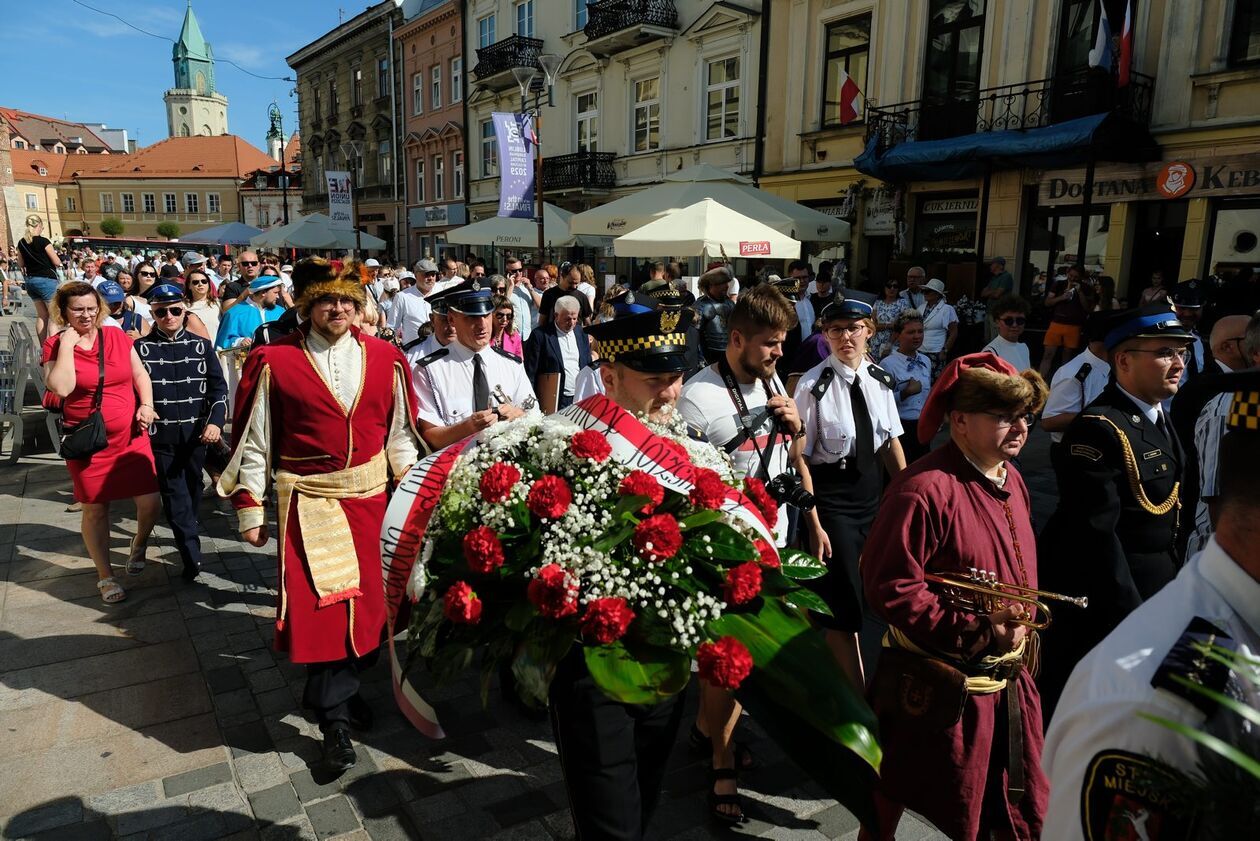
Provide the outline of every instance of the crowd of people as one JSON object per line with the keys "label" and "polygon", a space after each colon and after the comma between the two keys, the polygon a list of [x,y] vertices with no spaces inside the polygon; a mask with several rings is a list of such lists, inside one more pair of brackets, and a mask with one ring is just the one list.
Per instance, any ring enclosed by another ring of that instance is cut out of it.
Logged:
{"label": "crowd of people", "polygon": [[[1137,785],[1114,792],[1098,781],[1160,758],[1192,768],[1193,750],[1152,751],[1175,740],[1126,715],[1148,708],[1192,725],[1204,716],[1172,678],[1205,679],[1184,649],[1206,623],[1250,652],[1260,643],[1260,558],[1247,538],[1260,519],[1254,472],[1260,465],[1260,316],[1215,299],[1208,284],[1186,280],[1134,308],[1080,310],[1079,277],[1046,291],[1052,318],[1038,371],[1022,338],[1032,309],[998,259],[980,296],[991,316],[989,341],[978,353],[959,352],[959,319],[942,282],[915,266],[879,294],[845,288],[830,266],[799,262],[740,281],[728,265],[712,264],[689,291],[677,264],[651,263],[641,277],[600,290],[589,264],[527,266],[509,257],[500,271],[471,255],[403,266],[309,258],[293,263],[248,249],[231,256],[121,254],[77,260],[55,251],[33,224],[20,248],[28,293],[51,328],[40,326],[47,383],[69,436],[101,422],[100,446],[68,463],[103,601],[127,596],[109,561],[110,504],[132,499],[139,523],[123,571],[138,574],[161,506],[189,579],[200,572],[198,506],[206,475],[237,512],[244,541],[267,545],[267,499],[278,497],[278,647],[309,670],[304,701],[321,726],[325,764],[344,771],[357,761],[351,732],[371,726],[371,708],[358,693],[360,673],[376,660],[385,622],[379,535],[390,486],[424,456],[524,413],[557,411],[597,393],[648,419],[679,415],[744,475],[761,479],[780,507],[776,541],[810,551],[828,570],[807,583],[831,611],[812,615],[841,672],[866,695],[878,717],[883,755],[870,838],[894,838],[900,813],[911,808],[953,838],[1066,838],[1099,836],[1120,814],[1159,816],[1174,807]],[[552,694],[566,780],[589,795],[571,800],[579,838],[643,838],[668,754],[644,745],[674,743],[682,707],[649,711],[609,701],[587,717],[574,710],[578,674]],[[709,810],[723,824],[746,821],[738,776],[756,761],[737,736],[741,708],[733,695],[705,685],[690,742],[712,758]],[[1052,432],[1059,507],[1038,534],[1018,459],[1037,421]],[[589,780],[592,763],[615,755],[639,784],[609,789]],[[1081,599],[1055,609],[1050,628],[1039,604],[1061,594]],[[1207,342],[1194,329],[1210,322]]]}

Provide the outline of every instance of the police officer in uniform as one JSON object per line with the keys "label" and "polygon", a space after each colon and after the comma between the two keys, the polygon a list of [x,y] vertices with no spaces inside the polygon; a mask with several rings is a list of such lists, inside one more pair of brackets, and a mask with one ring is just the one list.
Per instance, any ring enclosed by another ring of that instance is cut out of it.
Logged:
{"label": "police officer in uniform", "polygon": [[450,285],[433,289],[423,300],[429,305],[429,322],[426,330],[421,330],[418,336],[402,345],[402,349],[409,362],[413,364],[438,350],[447,346],[454,338],[454,331],[449,320],[446,296],[456,285]]}
{"label": "police officer in uniform", "polygon": [[198,512],[202,490],[202,472],[206,457],[206,445],[219,442],[227,411],[227,387],[212,341],[186,331],[187,307],[182,289],[172,284],[162,284],[152,289],[149,298],[155,322],[151,332],[135,341],[136,352],[152,380],[154,408],[158,418],[150,428],[164,513],[173,531],[176,547],[183,563],[182,577],[191,580],[199,574],[201,558]]}
{"label": "police officer in uniform", "polygon": [[422,436],[434,451],[476,433],[499,421],[520,417],[537,403],[523,366],[511,353],[490,346],[493,306],[491,288],[479,278],[470,278],[446,290],[444,298],[455,337],[453,341],[418,360],[413,367],[419,410],[419,425]]}
{"label": "police officer in uniform", "polygon": [[[640,305],[647,305],[666,310],[677,311],[686,307],[686,299],[681,291],[667,278],[646,281],[632,296],[634,301]],[[697,318],[693,315],[686,329],[686,366],[684,370],[684,380],[706,365],[701,349],[701,340]]]}
{"label": "police officer in uniform", "polygon": [[[1222,507],[1215,535],[1167,586],[1128,617],[1082,661],[1065,688],[1047,735],[1042,761],[1051,783],[1051,803],[1041,838],[1046,841],[1127,837],[1166,840],[1203,837],[1251,837],[1251,833],[1193,835],[1196,818],[1207,824],[1215,817],[1213,807],[1167,795],[1185,789],[1165,779],[1166,768],[1197,776],[1200,753],[1189,738],[1143,716],[1154,716],[1212,734],[1238,747],[1239,719],[1181,681],[1239,699],[1254,709],[1260,707],[1260,692],[1253,681],[1238,678],[1221,662],[1204,656],[1198,646],[1208,643],[1254,658],[1260,653],[1260,556],[1255,547],[1255,525],[1260,516],[1260,373],[1227,374],[1220,386],[1232,399],[1219,454]],[[1244,803],[1243,813],[1255,804]]]}
{"label": "police officer in uniform", "polygon": [[[898,438],[903,432],[893,391],[894,377],[866,359],[867,345],[875,330],[872,318],[874,295],[848,290],[846,298],[827,305],[821,315],[822,327],[832,351],[829,357],[802,375],[794,394],[805,435],[804,453],[812,476],[818,516],[832,549],[828,574],[807,583],[825,599],[834,616],[817,615],[817,620],[826,630],[827,641],[854,685],[863,686],[862,661],[873,667],[886,625],[862,606],[858,559],[876,513],[884,479],[880,461],[891,475],[905,468],[905,458]],[[856,646],[861,633],[861,656]]]}
{"label": "police officer in uniform", "polygon": [[[683,692],[649,705],[631,705],[612,700],[591,680],[579,647],[559,664],[549,690],[550,714],[578,841],[641,841],[645,836],[684,710]],[[605,362],[601,372],[607,397],[626,410],[653,421],[668,421],[681,390],[682,374],[687,363],[686,334],[694,313],[683,307],[629,314],[589,327],[590,336],[598,340]]]}
{"label": "police officer in uniform", "polygon": [[1049,591],[1087,595],[1089,607],[1077,613],[1065,608],[1045,635],[1040,686],[1047,716],[1052,712],[1063,686],[1076,663],[1132,611],[1173,579],[1182,561],[1176,547],[1183,459],[1181,447],[1161,404],[1177,392],[1192,336],[1164,303],[1121,312],[1113,319],[1104,341],[1112,363],[1112,383],[1070,424],[1052,458],[1058,485],[1059,505],[1040,536],[1041,586]]}

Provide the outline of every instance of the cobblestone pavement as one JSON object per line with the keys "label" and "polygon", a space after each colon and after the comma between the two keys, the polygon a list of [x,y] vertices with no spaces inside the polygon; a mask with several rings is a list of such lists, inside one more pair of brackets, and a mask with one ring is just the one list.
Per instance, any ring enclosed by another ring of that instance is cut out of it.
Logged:
{"label": "cobblestone pavement", "polygon": [[[228,505],[208,497],[202,502],[206,567],[198,583],[183,583],[168,529],[159,525],[143,575],[123,579],[130,596],[118,606],[101,603],[83,547],[64,463],[49,451],[42,423],[28,423],[28,453],[18,464],[0,466],[0,759],[0,837],[47,839],[478,839],[561,839],[573,837],[563,785],[548,724],[526,720],[492,693],[488,707],[482,707],[475,679],[429,691],[449,738],[432,742],[411,729],[394,707],[384,662],[368,673],[364,691],[378,711],[375,729],[358,737],[360,764],[336,781],[320,776],[317,727],[299,710],[304,671],[271,651],[275,578],[274,543],[260,550],[238,541]],[[720,830],[708,821],[704,806],[705,766],[686,750],[683,727],[652,827],[656,840],[748,836],[785,839],[856,838],[856,820],[828,799],[745,717],[743,731],[761,765],[741,781],[751,821],[736,831]],[[135,524],[127,505],[119,505],[113,532],[114,561],[121,566]],[[907,816],[898,838],[944,838],[924,824]],[[1025,469],[1037,480],[1046,475],[1044,452]]]}

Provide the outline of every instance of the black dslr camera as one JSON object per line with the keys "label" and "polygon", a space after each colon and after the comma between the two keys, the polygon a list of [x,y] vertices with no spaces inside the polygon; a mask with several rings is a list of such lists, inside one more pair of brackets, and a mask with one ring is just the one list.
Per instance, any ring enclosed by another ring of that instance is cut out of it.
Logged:
{"label": "black dslr camera", "polygon": [[808,512],[815,507],[815,498],[813,494],[804,489],[801,477],[794,469],[789,469],[770,480],[766,485],[767,492],[780,504],[792,505],[803,512]]}

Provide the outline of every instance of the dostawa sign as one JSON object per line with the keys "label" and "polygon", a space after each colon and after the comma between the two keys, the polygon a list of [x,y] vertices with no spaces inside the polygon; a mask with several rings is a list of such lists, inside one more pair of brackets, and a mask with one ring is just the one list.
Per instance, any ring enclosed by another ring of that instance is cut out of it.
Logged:
{"label": "dostawa sign", "polygon": [[[1095,173],[1092,201],[1096,203],[1111,203],[1123,201],[1260,195],[1260,155],[1248,155],[1229,158],[1167,161],[1140,165],[1098,166]],[[1078,204],[1084,201],[1085,169],[1047,171],[1040,180],[1039,203],[1044,206],[1060,204]]]}

